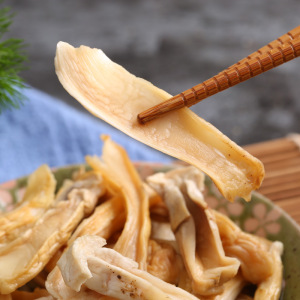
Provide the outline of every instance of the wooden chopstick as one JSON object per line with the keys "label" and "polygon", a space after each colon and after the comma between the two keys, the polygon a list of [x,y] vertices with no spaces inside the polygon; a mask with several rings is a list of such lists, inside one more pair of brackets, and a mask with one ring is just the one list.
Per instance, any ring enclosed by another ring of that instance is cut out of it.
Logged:
{"label": "wooden chopstick", "polygon": [[208,97],[224,90],[239,83],[249,79],[278,66],[299,56],[300,54],[300,25],[294,29],[276,40],[263,47],[257,51],[216,75],[209,79],[161,103],[142,112],[137,116],[138,120],[142,125],[149,121],[157,118],[169,112],[182,108],[186,106],[189,107],[199,102]]}
{"label": "wooden chopstick", "polygon": [[254,52],[245,58],[242,59],[233,65],[228,68],[228,69],[233,68],[254,58],[273,49],[285,44],[299,37],[300,35],[300,26],[299,26],[281,36],[275,40],[264,46],[258,50]]}

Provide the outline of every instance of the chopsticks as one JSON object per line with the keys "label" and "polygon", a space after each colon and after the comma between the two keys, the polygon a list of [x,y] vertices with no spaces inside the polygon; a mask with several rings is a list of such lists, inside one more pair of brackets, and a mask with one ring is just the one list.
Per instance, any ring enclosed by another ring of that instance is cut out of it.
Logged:
{"label": "chopsticks", "polygon": [[210,96],[222,91],[239,83],[245,81],[262,73],[272,69],[299,56],[300,54],[300,25],[292,30],[275,40],[264,46],[255,52],[214,76],[207,80],[171,98],[161,103],[142,112],[137,116],[139,123],[144,124],[169,112],[182,108],[186,106],[189,107],[197,103]]}

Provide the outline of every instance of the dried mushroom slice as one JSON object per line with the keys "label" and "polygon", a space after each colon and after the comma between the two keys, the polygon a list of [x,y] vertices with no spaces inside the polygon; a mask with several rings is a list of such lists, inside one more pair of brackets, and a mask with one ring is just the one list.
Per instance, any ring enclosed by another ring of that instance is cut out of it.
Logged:
{"label": "dried mushroom slice", "polygon": [[20,236],[37,221],[40,216],[47,210],[54,201],[54,194],[56,185],[56,181],[51,171],[47,165],[42,165],[33,173],[28,177],[28,183],[22,202],[12,211],[0,215],[0,248],[9,242]]}
{"label": "dried mushroom slice", "polygon": [[228,257],[224,253],[217,225],[212,214],[204,201],[202,192],[204,185],[204,175],[200,171],[193,167],[188,167],[171,171],[167,173],[159,173],[147,178],[148,183],[162,196],[169,210],[171,227],[175,235],[178,246],[187,271],[192,282],[192,290],[194,294],[201,295],[212,295],[220,293],[224,290],[224,283],[233,278],[237,273],[240,264],[237,259]]}
{"label": "dried mushroom slice", "polygon": [[28,229],[22,236],[7,244],[0,249],[0,294],[6,294],[10,293],[26,283],[36,276],[44,267],[60,247],[65,244],[73,231],[85,215],[87,207],[91,208],[91,202],[94,203],[96,202],[85,193],[81,193],[79,188],[75,194],[75,192],[70,196],[68,200],[56,202],[54,206],[48,209],[39,219],[32,228]]}
{"label": "dried mushroom slice", "polygon": [[104,137],[104,142],[102,160],[97,157],[87,157],[86,160],[92,168],[102,173],[105,178],[109,178],[115,182],[115,185],[119,187],[125,201],[126,217],[126,221],[123,230],[114,247],[114,249],[123,255],[132,259],[138,262],[141,269],[146,269],[146,264],[148,241],[150,234],[151,226],[149,214],[149,195],[145,189],[142,181],[124,149],[115,143],[108,137]]}
{"label": "dried mushroom slice", "polygon": [[186,108],[170,113],[166,116],[143,125],[137,122],[138,113],[171,97],[172,96],[146,81],[131,74],[119,65],[111,61],[101,50],[85,47],[75,48],[65,42],[58,42],[55,63],[56,72],[61,83],[67,91],[93,114],[134,138],[158,150],[194,165],[209,175],[226,198],[232,201],[237,195],[249,201],[251,191],[257,189],[260,185],[264,176],[264,169],[261,162],[242,149],[210,124],[197,116],[190,109]]}
{"label": "dried mushroom slice", "polygon": [[65,282],[68,287],[80,293],[82,288],[86,287],[101,294],[118,299],[154,299],[187,299],[196,300],[198,298],[180,288],[165,282],[159,279],[145,271],[138,269],[138,264],[134,261],[124,256],[112,249],[104,248],[105,240],[97,236],[88,236],[86,235],[75,240],[71,247],[63,255],[59,261],[58,264]]}
{"label": "dried mushroom slice", "polygon": [[273,259],[269,251],[271,244],[271,242],[253,235],[244,232],[226,216],[214,210],[214,213],[221,236],[223,246],[226,254],[232,257],[236,257],[241,263],[241,271],[244,278],[249,282],[256,284],[263,282],[273,273],[274,265]]}

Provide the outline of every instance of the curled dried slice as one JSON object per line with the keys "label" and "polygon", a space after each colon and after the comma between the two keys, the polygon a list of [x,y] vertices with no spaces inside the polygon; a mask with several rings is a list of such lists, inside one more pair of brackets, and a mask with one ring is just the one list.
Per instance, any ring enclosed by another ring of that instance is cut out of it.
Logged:
{"label": "curled dried slice", "polygon": [[80,209],[77,209],[78,203],[73,201],[61,202],[54,208],[49,209],[39,220],[33,228],[29,230],[21,237],[8,245],[5,250],[1,248],[0,257],[0,293],[6,294],[15,290],[27,282],[40,272],[51,257],[67,239],[74,228],[80,220],[82,213]]}
{"label": "curled dried slice", "polygon": [[216,211],[214,212],[225,252],[228,256],[236,257],[241,263],[241,271],[244,278],[248,281],[254,284],[257,284],[265,281],[273,272],[274,267],[273,258],[270,254],[269,250],[271,242],[253,235],[244,232],[226,216]]}
{"label": "curled dried slice", "polygon": [[[56,196],[56,201],[63,201],[69,199],[73,199],[73,201],[76,197],[78,201],[84,201],[84,215],[90,215],[94,209],[96,205],[106,192],[106,185],[101,174],[93,171],[83,172],[80,176],[76,176],[76,180],[75,181],[68,179],[64,181]],[[60,249],[51,259],[45,268],[45,272],[50,272],[55,266],[57,261],[61,255],[61,251],[64,249]],[[76,230],[80,227],[82,228],[82,222]],[[83,222],[86,222],[86,218]]]}
{"label": "curled dried slice", "polygon": [[84,220],[82,222],[77,228],[68,242],[68,244],[73,243],[76,238],[80,236],[87,235],[96,235],[101,237],[105,239],[109,239],[112,235],[114,233],[122,229],[126,220],[126,214],[124,210],[124,199],[120,196],[114,196],[97,207],[92,215]]}
{"label": "curled dried slice", "polygon": [[56,181],[51,171],[47,165],[42,165],[34,172],[29,176],[26,190],[21,203],[12,211],[0,215],[0,245],[7,243],[22,235],[24,231],[32,226],[54,201],[54,194],[56,185]]}
{"label": "curled dried slice", "polygon": [[6,294],[10,293],[30,280],[41,271],[51,258],[61,246],[65,244],[73,231],[85,215],[88,207],[90,209],[92,203],[96,204],[93,198],[88,194],[79,192],[82,189],[77,189],[69,198],[68,200],[56,202],[54,206],[48,209],[39,219],[32,228],[28,229],[22,236],[7,244],[0,249],[0,294]]}
{"label": "curled dried slice", "polygon": [[76,181],[67,195],[67,199],[73,199],[77,198],[79,201],[83,201],[85,203],[84,208],[84,214],[87,215],[91,213],[94,209],[100,197],[104,195],[105,191],[105,185],[104,187],[102,176],[96,174],[90,173],[88,177],[83,180]]}
{"label": "curled dried slice", "polygon": [[60,42],[57,46],[55,62],[56,72],[61,83],[68,92],[92,113],[132,137],[152,147],[198,167],[210,176],[222,193],[227,199],[233,200],[237,195],[249,200],[251,191],[259,187],[264,176],[263,164],[233,142],[210,124],[199,117],[186,107],[171,114],[141,126],[137,121],[138,113],[171,97],[169,94],[157,88],[148,82],[131,74],[119,65],[113,62],[100,50],[82,46],[76,49],[67,43]]}
{"label": "curled dried slice", "polygon": [[196,300],[198,298],[179,288],[165,282],[142,270],[138,269],[138,264],[134,261],[120,254],[113,249],[103,248],[105,240],[99,237],[86,235],[75,240],[71,247],[63,255],[58,263],[65,282],[70,288],[80,293],[82,287],[86,287],[101,294],[120,299],[151,299],[178,299]]}
{"label": "curled dried slice", "polygon": [[64,201],[62,200],[78,197],[85,200],[85,214],[89,214],[92,212],[100,197],[104,195],[106,191],[106,185],[101,174],[94,171],[84,172],[84,173],[77,177],[75,181],[69,180],[65,180],[62,187],[61,187],[56,196],[56,201]]}
{"label": "curled dried slice", "polygon": [[149,214],[149,195],[145,190],[144,185],[135,168],[131,162],[125,150],[114,142],[109,137],[104,137],[104,141],[102,160],[95,156],[93,157],[87,157],[86,159],[90,166],[96,170],[101,172],[105,178],[109,178],[115,182],[124,197],[126,210],[126,221],[120,237],[113,248],[123,255],[133,259],[138,262],[141,269],[146,269],[146,262],[148,242],[151,226]]}
{"label": "curled dried slice", "polygon": [[[71,245],[78,237],[85,235],[96,235],[106,239],[110,238],[112,234],[119,230],[123,227],[126,220],[126,215],[124,211],[124,201],[121,195],[115,196],[101,204],[97,207],[91,216],[82,221],[70,238],[67,245]],[[84,288],[78,293],[66,286],[64,282],[59,268],[56,265],[53,269],[47,279],[46,284],[47,290],[55,297],[61,299],[99,299],[99,294],[86,288]]]}
{"label": "curled dried slice", "polygon": [[[97,300],[102,299],[101,295],[95,291],[91,290],[84,285],[82,285],[81,290],[78,292],[71,288],[67,285],[66,284],[58,267],[56,266],[49,274],[47,278],[47,280],[45,284],[47,291],[55,298],[53,299],[68,300],[73,299],[84,300],[82,299]],[[106,299],[107,298],[103,298],[103,300]]]}
{"label": "curled dried slice", "polygon": [[193,167],[189,167],[171,171],[167,173],[159,173],[147,178],[148,183],[157,190],[164,200],[169,210],[170,220],[171,226],[176,238],[177,243],[188,273],[192,281],[192,289],[194,294],[203,295],[211,295],[221,293],[224,288],[223,284],[233,278],[237,273],[240,264],[237,259],[225,256],[217,226],[214,217],[204,201],[202,192],[204,185],[204,175],[200,171]]}

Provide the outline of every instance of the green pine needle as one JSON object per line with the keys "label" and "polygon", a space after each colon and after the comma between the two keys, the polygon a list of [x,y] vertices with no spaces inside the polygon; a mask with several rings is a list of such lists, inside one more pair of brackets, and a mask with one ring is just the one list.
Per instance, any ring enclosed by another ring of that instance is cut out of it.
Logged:
{"label": "green pine needle", "polygon": [[[0,113],[5,109],[13,107],[15,108],[19,108],[24,99],[24,95],[20,92],[20,88],[25,88],[25,84],[23,79],[18,75],[20,71],[24,69],[24,63],[27,59],[23,49],[24,45],[23,41],[19,39],[10,38],[5,40],[3,38],[4,34],[9,30],[9,26],[11,25],[13,16],[10,12],[10,8],[6,7],[0,9]],[[2,4],[1,0],[0,4]]]}

